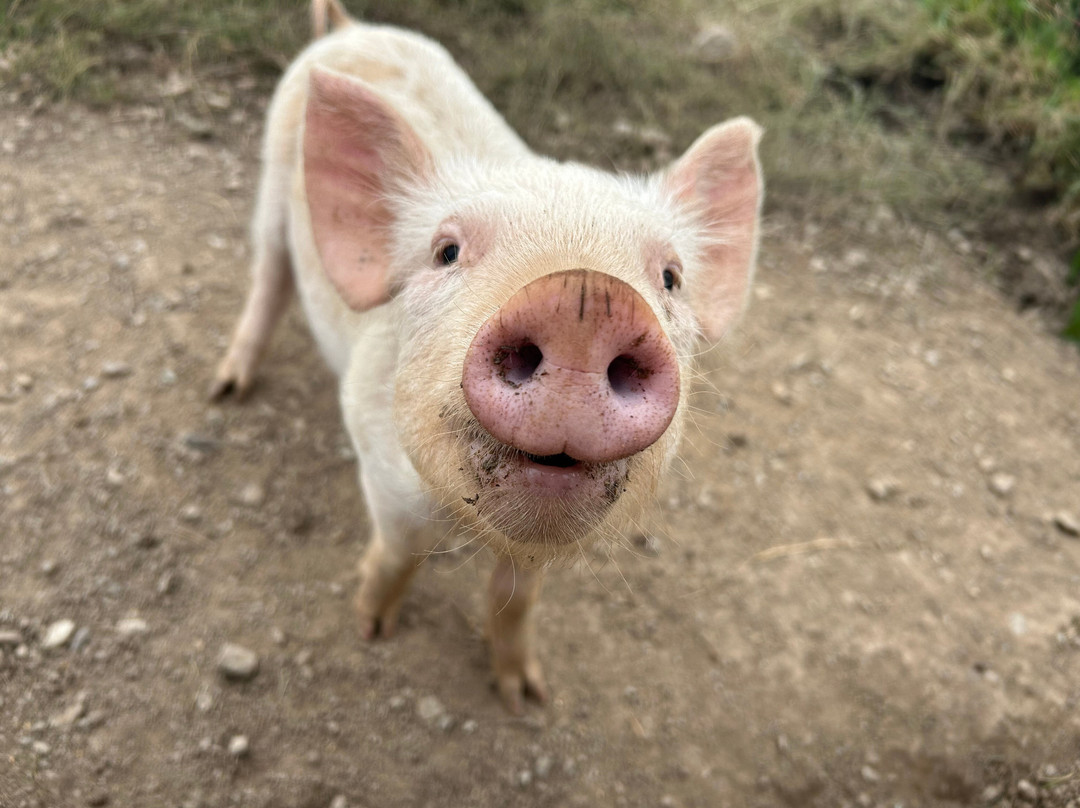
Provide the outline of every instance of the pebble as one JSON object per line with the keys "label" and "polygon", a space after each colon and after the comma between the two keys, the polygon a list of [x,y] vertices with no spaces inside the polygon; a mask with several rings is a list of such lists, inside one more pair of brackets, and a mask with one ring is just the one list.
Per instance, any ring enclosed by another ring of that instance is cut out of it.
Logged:
{"label": "pebble", "polygon": [[217,664],[219,672],[229,680],[240,681],[246,681],[252,679],[259,671],[259,659],[256,653],[244,647],[231,643],[225,643],[221,649]]}
{"label": "pebble", "polygon": [[1012,492],[1016,483],[1016,477],[1006,473],[1000,472],[992,475],[989,481],[988,486],[991,492],[996,496],[1000,498],[1007,498]]}
{"label": "pebble", "polygon": [[781,381],[775,381],[770,388],[773,395],[781,404],[790,405],[793,400],[793,396],[789,387]]}
{"label": "pebble", "polygon": [[80,651],[88,645],[91,635],[89,629],[86,627],[80,627],[73,635],[70,645],[71,650],[76,652]]}
{"label": "pebble", "polygon": [[338,794],[331,801],[328,808],[348,808],[348,803],[347,799],[344,795]]}
{"label": "pebble", "polygon": [[145,634],[149,629],[148,624],[142,618],[134,617],[121,619],[117,624],[116,629],[121,636],[131,636]]}
{"label": "pebble", "polygon": [[426,722],[431,723],[442,716],[446,713],[445,709],[441,702],[434,696],[424,696],[417,702],[417,713],[420,718]]}
{"label": "pebble", "polygon": [[132,371],[131,365],[125,362],[119,361],[110,361],[103,364],[101,373],[104,377],[113,379],[125,377],[131,375]]}
{"label": "pebble", "polygon": [[391,697],[388,703],[391,710],[401,710],[406,704],[406,698],[399,694],[398,694]]}
{"label": "pebble", "polygon": [[0,646],[17,646],[22,643],[22,635],[20,631],[16,630],[0,630]]}
{"label": "pebble", "polygon": [[547,777],[552,768],[553,762],[551,757],[546,755],[541,755],[535,762],[534,770],[537,778],[543,779]]}
{"label": "pebble", "polygon": [[880,781],[880,776],[874,768],[868,765],[864,765],[860,771],[861,776],[868,782],[876,782]]}
{"label": "pebble", "polygon": [[180,515],[181,520],[188,523],[197,523],[202,517],[202,510],[199,505],[193,503],[184,506],[181,510]]}
{"label": "pebble", "polygon": [[462,732],[467,734],[471,734],[475,732],[478,728],[478,722],[473,719],[469,719],[464,721],[462,725]]}
{"label": "pebble", "polygon": [[250,750],[250,746],[248,737],[244,735],[233,736],[229,741],[228,746],[228,751],[231,756],[238,758],[242,758],[248,755]]}
{"label": "pebble", "polygon": [[1059,511],[1054,515],[1053,520],[1055,525],[1059,530],[1067,535],[1075,537],[1080,536],[1080,523],[1074,515],[1065,511]]}
{"label": "pebble", "polygon": [[1022,779],[1017,782],[1016,789],[1019,796],[1026,801],[1034,803],[1038,798],[1038,791],[1036,787],[1026,779]]}
{"label": "pebble", "polygon": [[887,478],[877,478],[867,481],[866,489],[871,498],[878,502],[883,502],[889,500],[901,490],[900,484],[895,480]]}
{"label": "pebble", "polygon": [[65,645],[71,638],[75,630],[75,623],[69,619],[62,619],[51,624],[46,631],[41,643],[42,648],[47,649],[57,648]]}
{"label": "pebble", "polygon": [[46,743],[44,741],[36,740],[31,745],[32,750],[39,755],[48,755],[51,751],[51,747]]}
{"label": "pebble", "polygon": [[265,492],[263,488],[256,483],[250,483],[243,488],[240,494],[240,500],[242,504],[251,507],[256,507],[262,504],[265,499]]}
{"label": "pebble", "polygon": [[72,726],[75,722],[83,716],[86,710],[86,692],[80,692],[73,703],[66,708],[49,719],[49,725],[56,728],[64,728]]}

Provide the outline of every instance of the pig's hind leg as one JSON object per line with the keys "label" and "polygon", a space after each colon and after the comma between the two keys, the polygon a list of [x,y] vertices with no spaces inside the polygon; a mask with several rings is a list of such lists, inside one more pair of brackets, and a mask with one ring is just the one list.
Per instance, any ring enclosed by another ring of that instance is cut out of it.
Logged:
{"label": "pig's hind leg", "polygon": [[252,286],[225,357],[218,366],[210,391],[211,399],[219,399],[231,394],[241,399],[248,392],[254,380],[255,372],[276,325],[290,302],[294,288],[293,270],[286,239],[285,208],[276,184],[264,178],[252,231],[255,258],[252,265]]}

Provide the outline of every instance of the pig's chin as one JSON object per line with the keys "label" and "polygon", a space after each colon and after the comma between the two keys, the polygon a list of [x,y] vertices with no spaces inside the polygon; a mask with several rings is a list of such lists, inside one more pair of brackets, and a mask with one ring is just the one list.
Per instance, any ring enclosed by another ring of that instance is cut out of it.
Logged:
{"label": "pig's chin", "polygon": [[462,498],[481,527],[493,531],[505,540],[505,546],[500,549],[513,555],[551,557],[575,552],[575,545],[609,523],[610,511],[627,489],[629,459],[603,463],[583,463],[565,454],[543,457],[535,456],[502,444],[478,430],[465,443],[465,473],[473,494]]}

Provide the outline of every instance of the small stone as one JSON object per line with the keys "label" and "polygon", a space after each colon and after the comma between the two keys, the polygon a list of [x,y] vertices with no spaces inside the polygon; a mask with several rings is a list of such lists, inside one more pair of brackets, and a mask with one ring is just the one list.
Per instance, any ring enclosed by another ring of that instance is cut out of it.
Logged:
{"label": "small stone", "polygon": [[107,470],[105,482],[108,486],[113,488],[117,488],[123,485],[126,480],[126,478],[122,471],[114,467]]}
{"label": "small stone", "polygon": [[79,652],[89,644],[91,634],[87,627],[80,627],[74,634],[70,643],[70,649],[75,652]]}
{"label": "small stone", "polygon": [[15,376],[15,385],[25,392],[32,390],[34,383],[34,378],[30,375],[25,373],[21,373]]}
{"label": "small stone", "polygon": [[160,577],[156,585],[156,590],[159,595],[166,595],[172,593],[177,588],[177,577],[175,573],[171,571],[165,571]]}
{"label": "small stone", "polygon": [[251,679],[259,672],[259,660],[256,653],[244,647],[231,643],[225,643],[221,649],[217,664],[219,672],[227,679],[235,681],[246,681]]}
{"label": "small stone", "polygon": [[348,808],[348,803],[347,799],[344,795],[338,794],[331,801],[328,808]]}
{"label": "small stone", "polygon": [[1010,631],[1016,636],[1021,636],[1027,633],[1027,626],[1025,616],[1017,612],[1015,612],[1010,614],[1008,619]]}
{"label": "small stone", "polygon": [[900,484],[895,480],[888,478],[875,478],[867,482],[866,489],[868,493],[874,501],[881,502],[887,501],[896,495],[901,489]]}
{"label": "small stone", "polygon": [[438,699],[434,696],[424,696],[417,702],[417,713],[420,718],[428,723],[432,723],[446,712],[444,707]]}
{"label": "small stone", "polygon": [[197,504],[191,503],[183,507],[180,512],[180,517],[182,521],[189,523],[197,523],[202,517],[202,510]]}
{"label": "small stone", "polygon": [[868,765],[864,765],[860,771],[861,776],[868,782],[876,782],[880,781],[880,776],[874,768]]}
{"label": "small stone", "polygon": [[1075,537],[1080,536],[1080,523],[1074,515],[1065,511],[1060,511],[1053,515],[1054,524],[1059,530],[1067,535]]}
{"label": "small stone", "polygon": [[462,732],[466,734],[471,734],[475,732],[478,728],[478,722],[472,719],[468,719],[462,723]]}
{"label": "small stone", "polygon": [[51,624],[46,631],[41,643],[42,648],[47,649],[52,649],[64,646],[71,638],[75,630],[75,623],[68,619],[62,619]]}
{"label": "small stone", "polygon": [[0,630],[0,647],[5,646],[19,646],[22,642],[22,635],[20,631],[16,630]]}
{"label": "small stone", "polygon": [[250,483],[244,487],[240,493],[240,500],[242,504],[251,507],[256,507],[262,504],[265,499],[265,492],[263,488],[256,483]]}
{"label": "small stone", "polygon": [[49,720],[49,726],[56,728],[66,728],[71,726],[80,718],[84,715],[86,708],[86,692],[80,692],[73,703],[59,713],[53,716]]}
{"label": "small stone", "polygon": [[40,569],[43,574],[47,576],[53,575],[58,570],[58,565],[56,561],[51,559],[46,559],[41,563]]}
{"label": "small stone", "polygon": [[404,696],[397,694],[389,698],[388,704],[391,710],[400,710],[406,706],[407,700]]}
{"label": "small stone", "polygon": [[519,786],[524,787],[531,785],[533,778],[532,772],[528,769],[520,771],[517,778]]}
{"label": "small stone", "polygon": [[132,371],[132,367],[128,363],[120,361],[110,361],[103,364],[101,373],[104,377],[112,379],[121,378],[131,375]]}
{"label": "small stone", "polygon": [[1038,789],[1026,779],[1022,779],[1016,783],[1017,794],[1026,801],[1034,803],[1038,798]]}
{"label": "small stone", "polygon": [[220,445],[220,441],[212,437],[200,433],[192,432],[186,432],[181,437],[181,441],[185,447],[204,453],[212,452],[218,449]]}
{"label": "small stone", "polygon": [[89,376],[83,379],[82,386],[83,390],[87,392],[92,392],[98,389],[101,383],[99,378],[95,376]]}
{"label": "small stone", "polygon": [[786,406],[790,405],[793,400],[793,396],[789,387],[783,381],[775,381],[771,387],[771,391],[776,400]]}
{"label": "small stone", "polygon": [[448,733],[453,729],[456,724],[455,718],[447,714],[442,714],[437,720],[436,724],[441,731]]}
{"label": "small stone", "polygon": [[250,750],[249,739],[243,735],[238,735],[233,737],[229,740],[228,747],[228,751],[231,756],[238,758],[242,758],[248,755]]}
{"label": "small stone", "polygon": [[1007,498],[1012,492],[1016,483],[1016,477],[1006,473],[1000,472],[992,475],[988,484],[990,491],[996,496],[1000,498]]}
{"label": "small stone", "polygon": [[997,801],[1003,792],[1003,788],[999,785],[990,785],[985,788],[982,793],[982,797],[983,801],[989,804]]}
{"label": "small stone", "polygon": [[51,751],[51,747],[43,741],[37,740],[32,742],[31,748],[37,755],[48,755]]}
{"label": "small stone", "polygon": [[551,757],[547,755],[542,755],[537,758],[534,768],[536,777],[542,779],[547,777],[552,769],[553,761]]}
{"label": "small stone", "polygon": [[144,634],[149,630],[148,625],[142,618],[135,617],[121,619],[116,626],[117,633],[125,637]]}

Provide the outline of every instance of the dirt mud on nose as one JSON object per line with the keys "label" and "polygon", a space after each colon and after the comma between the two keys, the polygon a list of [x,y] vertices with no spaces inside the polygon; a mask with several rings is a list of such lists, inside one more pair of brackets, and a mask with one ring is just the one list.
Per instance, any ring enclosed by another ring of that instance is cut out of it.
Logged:
{"label": "dirt mud on nose", "polygon": [[[1080,751],[1080,360],[1031,318],[1016,314],[949,243],[881,211],[853,210],[847,230],[819,229],[774,213],[767,228],[756,295],[743,329],[705,358],[684,453],[661,492],[662,515],[643,537],[548,577],[538,624],[554,701],[514,720],[492,695],[479,615],[488,561],[465,550],[431,558],[408,599],[397,638],[367,646],[358,639],[349,604],[367,526],[332,384],[295,310],[279,332],[249,402],[210,407],[203,397],[247,289],[245,231],[256,177],[257,125],[251,121],[209,142],[193,142],[147,107],[92,113],[75,107],[29,112],[4,100],[0,113],[0,806],[840,806],[1075,805]],[[255,652],[255,661],[233,649],[228,678],[218,666],[225,643]]]}

